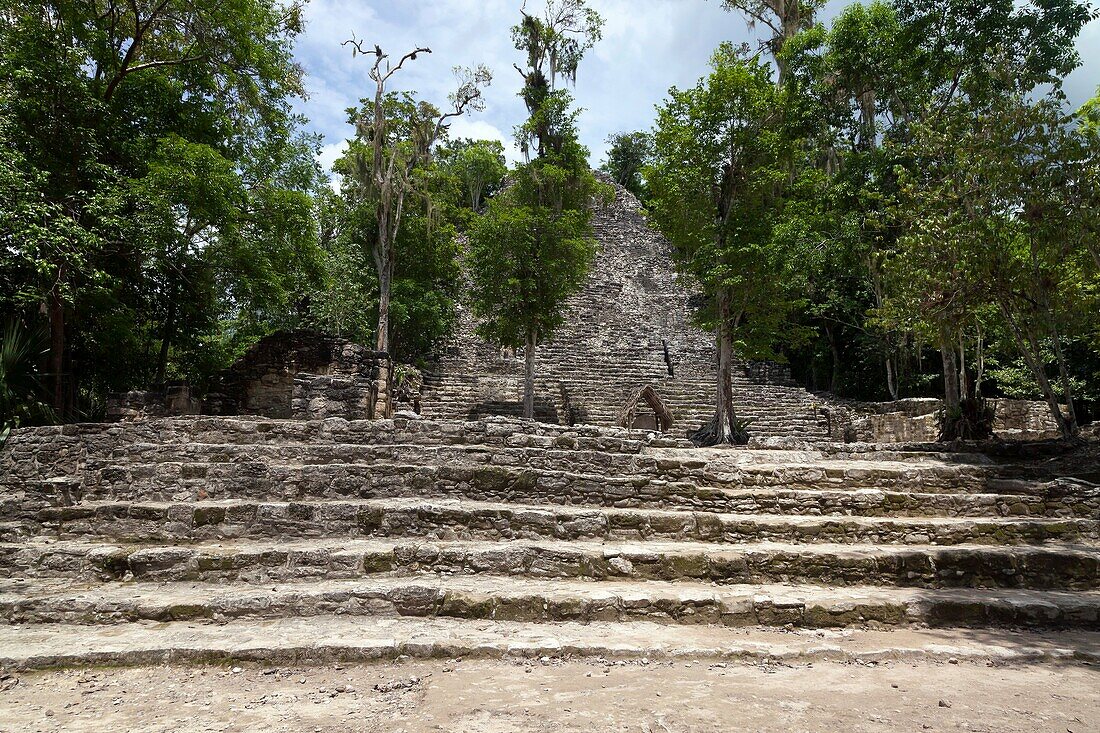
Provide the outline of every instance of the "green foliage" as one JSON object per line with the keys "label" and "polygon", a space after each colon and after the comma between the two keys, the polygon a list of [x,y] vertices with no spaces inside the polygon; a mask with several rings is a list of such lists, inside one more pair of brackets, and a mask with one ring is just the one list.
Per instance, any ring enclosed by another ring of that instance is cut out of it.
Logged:
{"label": "green foliage", "polygon": [[749,27],[764,26],[771,31],[771,38],[766,39],[763,44],[774,56],[779,73],[779,80],[781,84],[786,80],[788,71],[787,54],[787,44],[794,39],[802,32],[813,28],[814,13],[826,4],[825,0],[722,0],[724,6],[727,10],[740,12],[746,17]]}
{"label": "green foliage", "polygon": [[0,332],[0,429],[3,433],[0,437],[0,446],[10,429],[20,426],[52,421],[54,416],[47,402],[47,394],[38,365],[47,348],[45,336],[40,332],[28,332],[21,322],[13,318],[8,318]]}
{"label": "green foliage", "polygon": [[[905,203],[913,216],[901,249],[892,262],[898,302],[890,311],[915,317],[944,334],[954,334],[985,305],[993,308],[1046,399],[1072,404],[1073,387],[1063,350],[1063,335],[1095,332],[1098,323],[1096,294],[1100,271],[1088,248],[1097,195],[1090,185],[1100,158],[1064,112],[1058,95],[1034,102],[1019,94],[1008,94],[979,105],[972,100],[953,102],[935,122],[918,127],[910,149],[918,164],[904,178]],[[1043,345],[1050,344],[1061,382],[1060,395],[1050,386]],[[1076,426],[1066,425],[1067,435]]]}
{"label": "green foliage", "polygon": [[596,185],[590,174],[574,170],[574,177],[558,166],[534,162],[518,170],[514,186],[490,202],[486,214],[478,220],[470,236],[471,296],[475,315],[479,318],[478,333],[488,340],[508,347],[518,347],[547,341],[563,320],[562,310],[565,300],[582,286],[596,249],[589,225],[589,213],[586,207],[551,206],[539,205],[538,200],[543,195],[557,199],[590,197],[596,194]]}
{"label": "green foliage", "polygon": [[[410,232],[405,220],[408,199],[418,199],[424,208],[426,239],[430,240],[438,215],[436,204],[448,200],[438,194],[449,176],[439,176],[433,158],[438,143],[447,137],[447,120],[484,107],[483,88],[491,83],[492,74],[483,65],[473,69],[454,68],[459,87],[450,97],[453,109],[445,113],[410,93],[397,94],[387,90],[387,83],[407,62],[415,60],[420,53],[431,53],[428,48],[417,48],[394,62],[376,45],[369,77],[376,84],[373,98],[364,100],[362,109],[349,109],[349,121],[356,127],[356,135],[339,167],[344,176],[341,192],[348,202],[357,224],[373,218],[373,230],[357,227],[347,230],[357,235],[357,245],[370,254],[378,278],[377,319],[375,347],[378,351],[393,352],[401,338],[394,333],[393,323],[403,315],[396,311],[391,314],[402,231]],[[353,55],[366,52],[357,40],[344,42],[354,48]]]}
{"label": "green foliage", "polygon": [[[487,339],[508,347],[533,346],[548,340],[562,321],[563,302],[580,288],[597,249],[589,224],[591,203],[597,198],[611,195],[588,170],[586,149],[578,143],[573,113],[554,115],[555,122],[546,132],[553,142],[541,147],[544,155],[514,170],[511,185],[489,202],[487,211],[474,225],[470,232],[469,263],[473,309],[479,320],[478,332]],[[569,94],[558,89],[545,102],[556,110],[569,109]]]}
{"label": "green foliage", "polygon": [[1078,123],[1082,134],[1086,135],[1089,139],[1094,140],[1100,135],[1100,90],[1098,90],[1097,95],[1085,103],[1078,112]]}
{"label": "green foliage", "polygon": [[610,146],[607,159],[601,166],[601,170],[610,175],[615,182],[628,190],[643,202],[648,198],[648,194],[642,172],[653,154],[653,145],[652,138],[647,132],[618,133],[610,135],[607,140]]}
{"label": "green foliage", "polygon": [[581,287],[597,248],[589,225],[590,208],[596,197],[611,194],[594,177],[587,164],[588,151],[579,142],[569,93],[555,87],[558,77],[574,82],[581,57],[599,38],[602,19],[581,0],[548,0],[542,17],[522,13],[521,23],[512,29],[516,48],[527,53],[527,70],[519,70],[525,82],[521,93],[530,117],[516,129],[517,140],[529,161],[514,172],[508,188],[490,202],[486,213],[471,227],[469,245],[470,296],[480,335],[503,346],[525,347],[524,416],[534,417],[534,356],[537,345],[550,338],[562,321],[565,300]]}
{"label": "green foliage", "polygon": [[[996,307],[987,294],[989,253],[965,245],[951,234],[988,201],[984,186],[970,181],[978,194],[967,194],[965,180],[974,159],[959,142],[981,123],[1033,137],[1022,119],[976,122],[1009,99],[1033,96],[1044,83],[1057,89],[1061,78],[1079,63],[1074,42],[1084,23],[1096,15],[1088,3],[1075,1],[970,3],[965,1],[902,0],[849,5],[828,27],[811,27],[786,42],[780,55],[793,81],[817,101],[812,114],[825,124],[812,137],[822,167],[829,173],[828,198],[829,233],[808,288],[810,305],[803,317],[818,328],[819,338],[797,355],[802,371],[832,369],[824,384],[861,397],[921,393],[941,359],[927,360],[926,346],[936,345],[964,372],[955,388],[967,393],[974,381],[996,394],[1000,372],[992,363],[1010,361],[1015,352]],[[1093,212],[1079,168],[1072,186],[1047,178],[1042,183],[1065,202],[1054,209],[1075,211],[1077,224],[1066,230],[1081,238]],[[1012,236],[998,226],[1014,217],[986,220],[986,250],[1011,251]],[[999,164],[1006,178],[1035,175],[1003,161]],[[939,205],[926,208],[939,184],[959,189],[949,198],[940,187]],[[1077,321],[1069,333],[1094,333],[1093,327]],[[927,194],[918,204],[912,196],[914,182]],[[1078,247],[1078,261],[1089,258],[1087,245]],[[926,156],[931,146],[943,153],[933,160]],[[1081,129],[1087,129],[1088,112],[1083,110]],[[1085,281],[1080,292],[1084,298],[1092,287]]]}
{"label": "green foliage", "polygon": [[567,130],[574,128],[576,113],[569,110],[569,98],[558,93],[558,81],[575,82],[579,63],[585,53],[601,39],[603,21],[597,12],[587,6],[585,0],[546,0],[543,15],[532,15],[523,10],[521,22],[511,29],[515,48],[527,55],[527,68],[520,71],[525,83],[520,93],[529,114],[528,120],[517,128],[517,138],[521,151],[530,158],[532,152],[540,158],[550,154],[563,155],[563,147],[570,143]]}
{"label": "green foliage", "polygon": [[[711,305],[698,315],[705,326],[729,328],[742,358],[775,358],[775,344],[792,335],[788,318],[803,302],[805,275],[802,265],[813,226],[812,196],[802,197],[795,190],[816,188],[812,171],[796,171],[792,155],[800,143],[788,137],[783,114],[790,109],[786,91],[775,86],[767,64],[726,44],[714,54],[712,74],[690,90],[670,90],[670,100],[658,110],[654,159],[646,174],[652,194],[651,218],[672,243],[677,267],[708,296]],[[730,299],[728,318],[721,319],[717,302],[723,293]]]}
{"label": "green foliage", "polygon": [[317,215],[320,226],[320,246],[324,254],[322,260],[323,275],[317,289],[310,293],[309,302],[310,323],[320,330],[342,336],[359,343],[373,343],[377,314],[369,305],[377,302],[377,280],[368,250],[361,246],[361,239],[371,235],[375,228],[373,207],[355,205],[345,197],[327,188],[319,191],[316,197]]}
{"label": "green foliage", "polygon": [[316,273],[319,255],[309,193],[319,177],[313,158],[317,141],[301,134],[288,100],[301,92],[301,73],[291,56],[293,39],[301,29],[300,5],[264,0],[198,4],[173,0],[155,4],[108,1],[101,3],[0,3],[0,185],[5,193],[0,202],[0,270],[12,285],[0,295],[0,311],[49,322],[49,370],[61,418],[93,414],[107,391],[130,388],[171,376],[203,377],[224,365],[208,359],[214,352],[229,357],[245,341],[294,320],[295,305]]}
{"label": "green foliage", "polygon": [[770,66],[744,49],[725,44],[712,56],[712,73],[690,90],[671,89],[669,99],[658,111],[653,160],[646,174],[651,193],[651,218],[671,242],[677,269],[706,296],[707,306],[697,314],[700,323],[715,330],[719,347],[716,418],[691,436],[701,446],[744,439],[736,417],[731,385],[734,359],[782,358],[776,345],[801,341],[806,332],[793,319],[804,306],[808,271],[818,254],[813,245],[824,219],[821,207],[824,175],[810,163],[805,135],[813,129],[805,98],[796,83],[774,84]]}
{"label": "green foliage", "polygon": [[500,188],[507,172],[503,144],[495,140],[481,140],[464,139],[451,141],[440,147],[438,154],[439,166],[443,171],[454,175],[465,197],[461,204],[474,212],[482,211],[485,201],[496,193]]}
{"label": "green foliage", "polygon": [[[439,343],[453,328],[459,278],[457,229],[467,226],[472,213],[468,207],[470,186],[481,186],[481,196],[500,183],[494,172],[504,175],[500,143],[489,141],[446,141],[444,129],[438,154],[420,155],[408,173],[402,213],[394,241],[393,271],[389,294],[390,350],[399,361],[421,363],[433,355]],[[367,124],[364,110],[351,109],[348,119],[357,124],[357,137],[349,142],[348,153],[336,162],[334,169],[344,177],[338,194],[327,188],[316,193],[324,273],[320,284],[310,295],[309,318],[313,326],[364,343],[377,343],[380,294],[377,258],[379,195],[372,178],[369,161],[373,131]],[[383,100],[387,134],[385,149],[400,157],[420,131],[433,135],[438,111],[408,94],[388,93]]]}
{"label": "green foliage", "polygon": [[[456,229],[447,212],[454,216],[454,209],[444,208],[437,211],[432,201],[411,198],[396,239],[397,262],[391,296],[392,352],[400,362],[419,363],[430,357],[439,343],[453,328],[459,279]],[[309,322],[319,329],[344,336],[359,343],[373,343],[376,338],[378,291],[378,280],[370,254],[361,244],[376,232],[374,208],[328,191],[318,193],[318,217],[321,222],[324,273],[319,285],[310,295]]]}
{"label": "green foliage", "polygon": [[1081,64],[1075,41],[1085,24],[1095,16],[1095,10],[1084,0],[993,0],[977,3],[966,0],[894,0],[904,36],[901,46],[908,57],[910,72],[939,109],[959,95],[973,101],[987,100],[1003,93],[1027,93],[1044,84],[1060,85],[1061,79]]}

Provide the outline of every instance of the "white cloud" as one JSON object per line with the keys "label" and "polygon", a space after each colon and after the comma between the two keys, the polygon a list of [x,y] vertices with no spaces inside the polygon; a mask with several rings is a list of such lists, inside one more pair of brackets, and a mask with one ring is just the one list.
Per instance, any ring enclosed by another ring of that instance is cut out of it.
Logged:
{"label": "white cloud", "polygon": [[451,139],[466,138],[485,140],[495,140],[503,143],[505,156],[510,165],[520,161],[522,156],[511,135],[507,135],[495,126],[484,120],[464,116],[450,120],[449,134]]}
{"label": "white cloud", "polygon": [[[321,133],[330,146],[352,134],[343,111],[374,91],[367,74],[370,58],[353,58],[349,49],[339,44],[355,35],[371,46],[376,42],[395,56],[422,44],[434,51],[411,62],[390,82],[393,90],[415,90],[419,96],[443,107],[454,86],[451,67],[486,64],[496,75],[486,94],[487,109],[456,122],[454,135],[501,139],[511,147],[511,130],[525,118],[525,109],[517,95],[521,81],[511,64],[523,61],[512,45],[510,29],[519,18],[520,0],[313,0],[307,7],[307,26],[295,52],[306,70],[311,99],[298,104],[296,109],[311,120],[309,129]],[[741,15],[724,11],[719,0],[589,0],[605,19],[604,38],[582,62],[574,95],[583,112],[579,119],[580,140],[591,149],[591,161],[598,164],[606,153],[605,137],[614,132],[648,129],[655,118],[654,107],[664,99],[670,86],[689,86],[705,73],[710,55],[721,41],[756,43],[760,35],[748,29]],[[1078,43],[1086,64],[1066,81],[1072,103],[1079,104],[1095,93],[1096,70],[1100,57],[1100,20],[1089,25]],[[829,19],[852,0],[830,0],[821,17]]]}
{"label": "white cloud", "polygon": [[347,141],[345,140],[340,142],[327,144],[322,146],[316,158],[326,173],[331,172],[333,164],[344,154],[347,149]]}

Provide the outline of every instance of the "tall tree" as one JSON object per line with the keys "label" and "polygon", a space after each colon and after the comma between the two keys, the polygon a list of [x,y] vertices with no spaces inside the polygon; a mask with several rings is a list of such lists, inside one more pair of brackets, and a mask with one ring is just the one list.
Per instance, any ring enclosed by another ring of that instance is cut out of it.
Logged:
{"label": "tall tree", "polygon": [[1097,95],[1083,105],[1077,114],[1078,129],[1089,151],[1088,157],[1094,162],[1085,168],[1086,176],[1078,181],[1075,190],[1075,198],[1079,204],[1078,209],[1083,212],[1082,221],[1085,246],[1096,266],[1100,270],[1100,89]]}
{"label": "tall tree", "polygon": [[356,122],[358,137],[366,143],[366,149],[355,159],[354,172],[364,196],[374,203],[376,228],[370,246],[379,282],[378,323],[376,335],[376,350],[386,352],[390,350],[390,314],[391,292],[396,264],[396,242],[407,196],[414,188],[414,171],[429,164],[434,148],[450,119],[461,116],[469,110],[484,109],[483,88],[491,82],[491,73],[484,65],[473,69],[455,69],[459,79],[459,87],[450,97],[452,108],[444,113],[427,103],[407,104],[399,108],[400,118],[387,113],[387,83],[408,61],[415,61],[420,54],[431,54],[429,47],[418,47],[400,57],[395,64],[377,44],[370,50],[364,48],[362,42],[352,39],[343,43],[352,47],[354,55],[363,55],[374,59],[368,75],[375,85],[373,100]]}
{"label": "tall tree", "polygon": [[[1085,131],[1075,129],[1058,93],[1034,103],[1019,93],[994,97],[987,106],[960,101],[948,106],[935,125],[919,126],[913,148],[919,172],[906,178],[905,201],[915,217],[895,264],[900,282],[915,284],[916,299],[931,303],[934,321],[957,320],[987,304],[995,308],[1020,356],[1028,366],[1064,437],[1071,438],[1077,433],[1073,386],[1065,351],[1066,333],[1097,328],[1096,301],[1090,297],[1100,282],[1100,272],[1087,247],[1091,215],[1078,195],[1096,171],[1097,157]],[[1051,353],[1058,386],[1047,373],[1046,352]],[[958,396],[948,387],[948,409],[958,409]],[[945,370],[954,377],[957,366],[945,362]],[[948,325],[939,326],[944,333],[952,333]],[[940,283],[955,283],[949,290]]]}
{"label": "tall tree", "polygon": [[760,24],[768,28],[773,35],[764,42],[773,57],[779,71],[777,83],[781,85],[785,83],[788,69],[785,51],[786,43],[799,34],[812,26],[815,12],[825,4],[824,0],[722,0],[724,7],[728,10],[741,12],[747,17],[750,27]]}
{"label": "tall tree", "polygon": [[525,348],[524,409],[525,418],[534,418],[535,361],[538,344],[550,338],[560,322],[565,299],[580,288],[596,249],[589,222],[591,201],[602,189],[588,168],[587,151],[578,141],[569,94],[556,86],[561,80],[574,82],[581,57],[600,37],[601,18],[581,0],[548,0],[542,15],[522,14],[521,23],[512,29],[516,48],[527,54],[527,68],[516,67],[525,82],[521,92],[530,116],[517,130],[518,143],[529,161],[516,170],[510,187],[490,203],[485,216],[475,224],[470,237],[470,263],[474,309],[482,336],[506,346]]}
{"label": "tall tree", "polygon": [[521,22],[512,28],[512,36],[516,49],[527,54],[525,69],[514,64],[524,83],[520,93],[528,112],[528,120],[517,130],[521,150],[530,161],[533,145],[535,157],[542,158],[552,153],[558,153],[568,142],[568,98],[557,88],[560,82],[575,83],[579,64],[584,55],[601,37],[603,21],[597,12],[587,6],[585,0],[547,0],[542,15],[527,13],[524,5]]}
{"label": "tall tree", "polygon": [[454,174],[459,180],[467,197],[466,205],[474,212],[481,211],[486,199],[498,191],[507,172],[503,143],[496,140],[478,140],[464,139],[449,142],[439,150],[440,165]]}
{"label": "tall tree", "polygon": [[679,270],[698,284],[710,302],[700,318],[716,330],[719,360],[715,418],[695,436],[700,444],[743,442],[748,438],[736,417],[732,391],[734,357],[751,358],[774,356],[773,346],[790,327],[788,317],[800,304],[802,274],[799,265],[805,258],[796,251],[805,245],[805,217],[791,188],[810,183],[792,168],[792,155],[800,146],[788,136],[782,120],[788,108],[788,93],[775,85],[769,66],[743,49],[724,44],[713,56],[711,74],[689,90],[671,89],[669,100],[658,110],[654,161],[646,174],[652,191],[652,218],[671,243]]}
{"label": "tall tree", "polygon": [[[396,257],[390,300],[390,352],[395,360],[405,363],[419,363],[430,357],[440,338],[448,332],[454,320],[454,304],[460,279],[455,225],[466,224],[468,210],[461,206],[465,196],[462,183],[443,166],[433,165],[415,170],[415,194],[408,196],[394,244]],[[372,241],[377,230],[375,202],[364,196],[353,171],[365,148],[365,140],[350,140],[348,152],[333,167],[343,178],[338,194],[329,189],[318,194],[318,215],[323,224],[324,276],[322,285],[310,298],[311,321],[319,327],[363,343],[375,342],[377,325],[378,281],[369,251],[362,243]],[[392,109],[406,104],[395,97],[388,106]]]}
{"label": "tall tree", "polygon": [[[893,7],[879,1],[866,6],[857,3],[844,8],[823,38],[824,46],[821,74],[826,81],[822,93],[835,107],[832,118],[838,138],[827,156],[835,176],[834,194],[847,250],[864,268],[873,302],[867,305],[882,308],[886,295],[882,263],[894,246],[897,229],[890,217],[889,203],[895,194],[894,168],[897,163],[892,149],[882,150],[883,136],[895,134],[888,122],[905,113],[905,105],[914,102],[906,64],[901,24]],[[895,334],[872,328],[868,331],[879,338],[887,392],[894,400],[900,396]]]}
{"label": "tall tree", "polygon": [[[873,297],[869,306],[881,311],[889,298],[884,264],[894,256],[911,220],[899,202],[898,172],[918,174],[912,147],[916,128],[936,124],[950,106],[961,101],[978,106],[1006,93],[1027,92],[1044,83],[1054,84],[1077,63],[1074,39],[1091,14],[1087,3],[1071,0],[1019,3],[1011,0],[977,4],[963,0],[903,0],[849,5],[827,30],[812,28],[785,45],[789,74],[818,95],[832,130],[822,142],[821,159],[832,176],[831,197],[838,225],[832,243],[866,265],[868,291]],[[898,397],[905,354],[898,345],[932,341],[941,351],[946,399],[954,405],[956,395],[973,392],[962,365],[968,361],[960,344],[977,338],[970,319],[947,319],[944,332],[916,334],[893,330],[901,321],[871,317],[863,321],[862,329],[847,329],[850,334],[878,334],[889,394]],[[825,335],[834,339],[831,327]]]}

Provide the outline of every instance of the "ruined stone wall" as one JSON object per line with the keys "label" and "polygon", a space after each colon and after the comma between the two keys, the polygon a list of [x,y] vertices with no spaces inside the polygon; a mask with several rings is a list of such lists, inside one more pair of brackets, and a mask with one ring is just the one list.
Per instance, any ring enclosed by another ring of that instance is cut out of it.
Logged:
{"label": "ruined stone wall", "polygon": [[[831,440],[847,442],[885,443],[915,443],[934,442],[939,434],[938,414],[943,404],[942,400],[931,398],[919,398],[880,403],[838,402],[828,408]],[[994,413],[994,435],[1007,440],[1039,440],[1057,438],[1061,434],[1045,402],[1004,399],[988,399]]]}
{"label": "ruined stone wall", "polygon": [[109,395],[107,403],[107,421],[112,422],[172,416],[197,415],[201,413],[202,401],[194,396],[189,385],[185,383],[170,383],[162,389],[152,390],[137,390]]}
{"label": "ruined stone wall", "polygon": [[294,374],[291,404],[291,414],[295,419],[318,420],[334,417],[356,420],[375,418],[376,382],[361,376],[320,375],[305,373]]}
{"label": "ruined stone wall", "polygon": [[1055,438],[1059,436],[1059,428],[1051,413],[1050,408],[1045,402],[1024,400],[998,399],[993,401],[995,410],[994,425],[994,432],[1006,438],[1023,440]]}
{"label": "ruined stone wall", "polygon": [[264,338],[247,351],[244,356],[222,375],[205,410],[209,414],[250,414],[281,418],[316,418],[328,416],[363,417],[370,415],[378,385],[384,385],[389,366],[388,357],[341,338],[306,330],[279,332]]}
{"label": "ruined stone wall", "polygon": [[218,378],[210,391],[201,400],[193,396],[186,384],[170,385],[160,391],[135,391],[111,395],[108,404],[108,418],[111,422],[186,415],[256,415],[276,418],[319,419],[334,417],[357,419],[384,417],[390,413],[389,390],[393,367],[388,356],[338,337],[306,330],[278,332],[260,340]]}

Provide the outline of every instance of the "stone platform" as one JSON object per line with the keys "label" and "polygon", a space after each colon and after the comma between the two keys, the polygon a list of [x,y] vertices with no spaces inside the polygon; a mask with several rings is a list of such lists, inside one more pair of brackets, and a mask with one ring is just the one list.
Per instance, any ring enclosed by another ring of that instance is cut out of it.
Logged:
{"label": "stone platform", "polygon": [[784,443],[755,449],[694,449],[680,439],[636,431],[552,425],[502,418],[463,422],[404,419],[369,421],[197,417],[17,430],[0,456],[0,663],[8,668],[239,659],[301,662],[402,656],[580,656],[869,659],[993,654],[1010,662],[1100,658],[1100,487],[1071,475],[979,455],[901,446]]}

